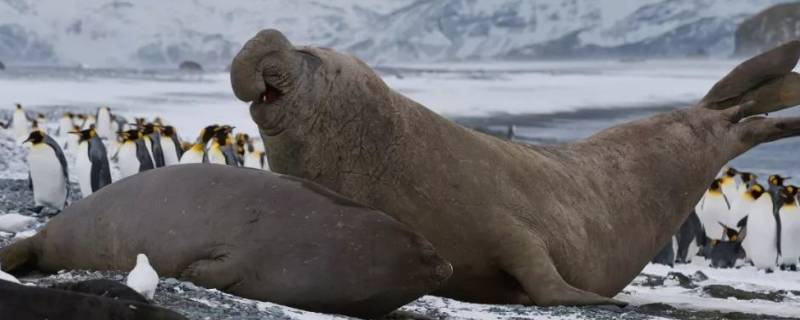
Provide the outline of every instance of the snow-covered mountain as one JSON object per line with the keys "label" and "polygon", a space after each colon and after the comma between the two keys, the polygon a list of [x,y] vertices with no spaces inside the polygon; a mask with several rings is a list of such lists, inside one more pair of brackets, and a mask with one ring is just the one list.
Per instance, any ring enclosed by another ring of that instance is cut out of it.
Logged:
{"label": "snow-covered mountain", "polygon": [[0,0],[0,60],[10,64],[38,64],[83,65],[102,67],[173,67],[184,60],[194,60],[208,66],[225,67],[243,42],[263,28],[280,28],[294,43],[311,43],[351,52],[372,63],[381,64],[412,61],[483,59],[579,58],[605,56],[683,56],[699,54],[728,55],[733,52],[733,34],[738,23],[756,13],[784,0],[492,0],[347,0],[333,1],[311,0],[237,0],[215,1],[187,0]]}

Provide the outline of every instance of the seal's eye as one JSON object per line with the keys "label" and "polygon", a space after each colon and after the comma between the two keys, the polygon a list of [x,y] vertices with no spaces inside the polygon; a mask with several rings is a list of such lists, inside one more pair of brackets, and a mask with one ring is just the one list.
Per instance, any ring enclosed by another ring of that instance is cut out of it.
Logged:
{"label": "seal's eye", "polygon": [[266,89],[260,96],[259,100],[261,103],[265,103],[267,104],[272,103],[278,100],[282,95],[282,93],[277,89],[268,84],[266,84]]}

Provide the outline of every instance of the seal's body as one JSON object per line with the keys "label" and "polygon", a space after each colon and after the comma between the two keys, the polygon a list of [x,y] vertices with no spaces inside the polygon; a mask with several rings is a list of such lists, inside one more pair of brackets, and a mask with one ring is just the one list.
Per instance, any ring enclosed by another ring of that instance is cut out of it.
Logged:
{"label": "seal's body", "polygon": [[27,266],[50,273],[65,269],[114,270],[128,271],[133,267],[138,253],[145,253],[160,276],[180,278],[208,288],[216,288],[239,296],[282,304],[312,311],[367,317],[382,315],[437,288],[452,272],[450,265],[438,256],[429,242],[389,216],[350,201],[311,182],[259,170],[207,164],[171,166],[147,171],[112,184],[67,208],[34,237],[14,243],[0,251],[3,269],[21,273]]}
{"label": "seal's body", "polygon": [[[733,157],[760,143],[800,133],[800,119],[741,119],[752,114],[775,111],[800,101],[800,96],[792,91],[800,81],[791,71],[800,55],[800,43],[795,42],[744,64],[719,83],[697,107],[682,109],[610,128],[582,141],[562,146],[528,146],[502,140],[461,127],[387,87],[369,67],[356,58],[324,48],[295,47],[277,30],[263,30],[247,43],[234,60],[231,70],[232,89],[239,99],[252,102],[249,112],[259,127],[273,171],[310,179],[356,200],[386,212],[424,235],[454,265],[454,274],[439,294],[468,301],[549,305],[622,303],[609,299],[628,284],[680,226],[721,167]],[[593,272],[586,272],[586,262],[591,263]]]}

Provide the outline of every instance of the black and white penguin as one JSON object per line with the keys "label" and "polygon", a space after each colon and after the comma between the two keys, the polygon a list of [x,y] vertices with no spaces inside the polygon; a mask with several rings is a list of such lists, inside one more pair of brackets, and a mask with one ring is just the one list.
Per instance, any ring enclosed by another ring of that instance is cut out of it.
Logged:
{"label": "black and white penguin", "polygon": [[730,218],[731,205],[729,200],[722,190],[723,179],[721,178],[713,181],[702,198],[700,202],[696,207],[696,211],[703,227],[705,234],[708,239],[722,240],[725,236],[724,229],[720,223],[727,225]]}
{"label": "black and white penguin", "polygon": [[798,187],[791,185],[784,187],[782,194],[778,216],[780,220],[781,234],[779,243],[780,245],[780,255],[779,264],[782,270],[787,269],[797,272],[797,265],[800,258],[800,212],[797,201]]}
{"label": "black and white penguin", "polygon": [[671,237],[667,244],[662,248],[659,252],[651,261],[652,263],[666,265],[672,267],[674,266],[675,258],[674,241],[674,237]]}
{"label": "black and white penguin", "polygon": [[79,136],[75,163],[78,180],[81,191],[83,197],[86,197],[112,182],[109,162],[107,152],[104,144],[94,128],[90,128],[77,132],[72,132]]}
{"label": "black and white penguin", "polygon": [[260,169],[265,170],[269,170],[268,160],[267,160],[265,151],[257,150],[251,141],[247,146],[243,160],[243,165],[244,167]]}
{"label": "black and white penguin", "polygon": [[31,186],[33,188],[35,207],[37,212],[44,208],[49,208],[60,212],[65,206],[68,194],[68,171],[66,159],[58,143],[41,130],[35,130],[30,133],[27,139],[23,141],[23,144],[30,144],[28,156],[28,160]]}
{"label": "black and white penguin", "polygon": [[164,165],[167,166],[178,164],[183,153],[179,137],[174,127],[168,125],[163,127],[162,128],[160,134],[160,143],[164,161]]}
{"label": "black and white penguin", "polygon": [[730,200],[736,199],[737,195],[738,187],[741,183],[739,177],[739,171],[732,167],[726,167],[723,172],[720,178],[721,180],[720,186],[723,193]]}
{"label": "black and white penguin", "polygon": [[85,130],[91,128],[91,127],[96,125],[96,116],[94,115],[83,115],[83,118],[81,124],[81,130]]}
{"label": "black and white penguin", "polygon": [[98,108],[96,115],[96,124],[95,122],[96,135],[103,139],[108,139],[112,137],[112,133],[117,132],[112,130],[112,118],[110,108],[106,106]]}
{"label": "black and white penguin", "polygon": [[56,132],[56,136],[62,139],[66,138],[70,132],[74,130],[74,126],[73,119],[74,115],[70,112],[65,112],[59,120],[58,125]]}
{"label": "black and white penguin", "polygon": [[142,133],[136,129],[132,129],[127,131],[119,133],[122,140],[122,142],[117,153],[117,158],[120,170],[120,174],[122,178],[154,168],[154,165],[146,146],[145,142],[142,138]]}
{"label": "black and white penguin", "polygon": [[142,133],[142,138],[144,142],[156,168],[162,167],[165,165],[163,151],[161,147],[159,128],[155,124],[151,123],[146,123],[139,128]]}
{"label": "black and white penguin", "polygon": [[20,103],[15,104],[16,108],[13,113],[10,125],[12,129],[14,136],[18,143],[24,141],[29,134],[29,119]]}
{"label": "black and white penguin", "polygon": [[180,164],[195,163],[207,163],[206,146],[214,136],[219,126],[215,124],[212,124],[202,129],[195,143],[183,153],[180,160]]}
{"label": "black and white penguin", "polygon": [[237,156],[237,160],[239,160],[239,166],[243,165],[244,158],[249,145],[252,145],[252,141],[247,133],[237,133],[235,136],[235,152]]}
{"label": "black and white penguin", "polygon": [[731,268],[735,267],[736,261],[741,255],[742,250],[742,240],[739,232],[735,229],[724,226],[723,225],[726,235],[724,240],[712,240],[710,244],[711,246],[710,252],[708,257],[711,261],[711,266],[717,268]]}
{"label": "black and white penguin", "polygon": [[775,214],[773,197],[771,193],[767,192],[757,183],[750,189],[753,200],[754,201],[747,211],[748,213],[743,223],[746,235],[742,243],[748,259],[759,269],[764,269],[771,272],[777,264],[778,252],[778,229],[777,220]]}
{"label": "black and white penguin", "polygon": [[234,150],[234,142],[231,134],[234,127],[225,125],[218,128],[215,133],[210,146],[207,152],[208,162],[216,164],[223,164],[233,166],[239,166],[239,161]]}

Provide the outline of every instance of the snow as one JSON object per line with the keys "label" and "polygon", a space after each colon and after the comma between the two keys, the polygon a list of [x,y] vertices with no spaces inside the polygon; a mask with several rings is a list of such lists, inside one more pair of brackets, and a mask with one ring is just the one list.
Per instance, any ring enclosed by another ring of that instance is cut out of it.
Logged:
{"label": "snow", "polygon": [[15,213],[9,213],[7,214],[0,214],[0,231],[12,233],[20,232],[31,228],[32,225],[36,223],[36,219],[31,217]]}

